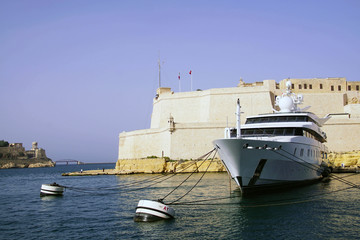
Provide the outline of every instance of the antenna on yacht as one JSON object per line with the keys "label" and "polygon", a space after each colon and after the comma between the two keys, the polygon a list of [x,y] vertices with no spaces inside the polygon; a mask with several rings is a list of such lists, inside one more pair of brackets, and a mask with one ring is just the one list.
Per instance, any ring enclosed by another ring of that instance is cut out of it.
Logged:
{"label": "antenna on yacht", "polygon": [[291,93],[291,88],[292,84],[290,80],[289,79],[286,83],[286,93],[289,94]]}
{"label": "antenna on yacht", "polygon": [[237,105],[236,118],[236,124],[237,134],[237,138],[241,138],[241,125],[240,116],[242,112],[241,111],[240,100],[238,97],[237,101]]}

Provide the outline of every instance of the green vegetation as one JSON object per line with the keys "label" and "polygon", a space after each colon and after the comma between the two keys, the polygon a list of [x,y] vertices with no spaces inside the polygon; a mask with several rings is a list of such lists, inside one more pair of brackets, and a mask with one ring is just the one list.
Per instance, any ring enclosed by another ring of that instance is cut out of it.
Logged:
{"label": "green vegetation", "polygon": [[8,147],[9,145],[10,144],[6,141],[2,140],[0,140],[0,147]]}
{"label": "green vegetation", "polygon": [[[152,156],[148,156],[145,158],[150,159],[161,158],[153,155]],[[162,157],[167,161],[170,161],[170,158],[165,156],[166,157]]]}

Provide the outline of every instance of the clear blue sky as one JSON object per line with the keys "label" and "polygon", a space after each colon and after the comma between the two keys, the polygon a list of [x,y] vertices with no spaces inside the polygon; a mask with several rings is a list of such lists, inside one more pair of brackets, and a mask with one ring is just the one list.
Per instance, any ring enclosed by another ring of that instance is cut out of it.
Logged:
{"label": "clear blue sky", "polygon": [[261,81],[265,79],[281,80],[285,78],[346,77],[348,81],[360,81],[360,0],[314,0],[284,1],[275,0],[195,1],[182,1],[94,0],[1,0],[0,5],[0,138],[12,142],[23,142],[28,150],[32,141],[38,141],[40,147],[46,149],[48,156],[54,160],[69,158],[89,162],[116,162],[118,150],[118,136],[119,132],[150,128],[152,102],[158,83],[158,70],[157,63],[159,51],[163,62],[162,86],[178,91],[178,73],[181,73],[182,91],[190,91],[189,69],[193,72],[194,89],[205,89],[236,86],[241,76],[247,82]]}

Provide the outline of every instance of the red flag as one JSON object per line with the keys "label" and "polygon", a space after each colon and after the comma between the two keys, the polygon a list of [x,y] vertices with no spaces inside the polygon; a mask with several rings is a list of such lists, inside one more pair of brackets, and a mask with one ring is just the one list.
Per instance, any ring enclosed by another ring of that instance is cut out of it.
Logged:
{"label": "red flag", "polygon": [[192,72],[191,69],[189,73],[191,76]]}
{"label": "red flag", "polygon": [[180,81],[180,74],[179,72],[178,78]]}

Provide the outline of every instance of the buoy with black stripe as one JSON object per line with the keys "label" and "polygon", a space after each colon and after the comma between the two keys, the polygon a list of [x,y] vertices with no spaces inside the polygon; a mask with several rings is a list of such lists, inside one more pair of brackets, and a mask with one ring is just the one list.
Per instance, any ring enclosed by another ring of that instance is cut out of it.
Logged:
{"label": "buoy with black stripe", "polygon": [[65,187],[58,184],[54,182],[55,183],[49,184],[42,184],[40,194],[40,196],[62,196],[64,191],[64,189]]}
{"label": "buoy with black stripe", "polygon": [[175,210],[172,208],[158,201],[144,200],[140,200],[136,209],[136,212],[134,217],[134,221],[139,222],[145,222],[161,220],[168,219],[173,219],[175,215]]}

